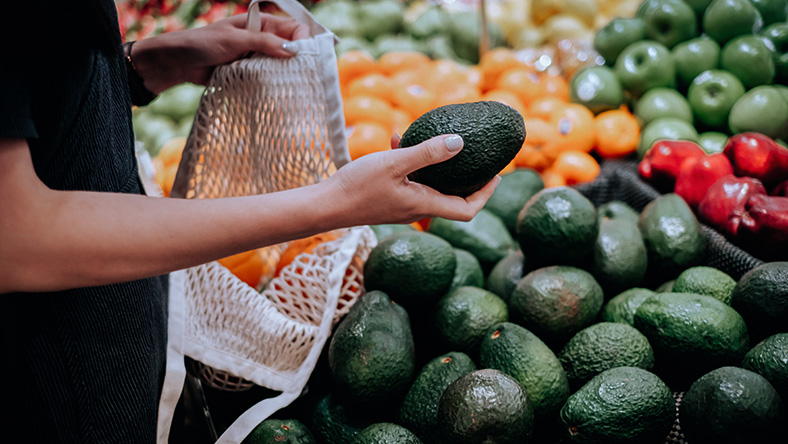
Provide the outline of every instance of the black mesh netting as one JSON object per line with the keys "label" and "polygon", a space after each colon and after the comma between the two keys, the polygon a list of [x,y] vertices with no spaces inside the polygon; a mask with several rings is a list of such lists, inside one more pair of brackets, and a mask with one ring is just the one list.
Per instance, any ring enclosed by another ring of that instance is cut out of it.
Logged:
{"label": "black mesh netting", "polygon": [[[624,202],[640,212],[647,204],[661,195],[661,193],[638,177],[636,160],[610,160],[603,163],[601,171],[597,179],[591,182],[575,186],[575,188],[588,198],[596,205],[615,200]],[[701,223],[708,245],[706,265],[716,268],[730,275],[733,279],[738,280],[745,273],[763,262],[730,242],[719,232]]]}

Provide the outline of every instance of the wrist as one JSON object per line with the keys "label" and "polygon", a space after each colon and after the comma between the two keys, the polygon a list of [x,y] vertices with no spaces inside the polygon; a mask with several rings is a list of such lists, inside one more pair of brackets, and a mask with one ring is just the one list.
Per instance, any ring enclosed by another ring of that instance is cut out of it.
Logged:
{"label": "wrist", "polygon": [[142,106],[146,105],[155,99],[156,95],[146,86],[143,78],[138,68],[134,55],[136,41],[132,41],[124,43],[123,48],[125,62],[131,99],[133,105]]}

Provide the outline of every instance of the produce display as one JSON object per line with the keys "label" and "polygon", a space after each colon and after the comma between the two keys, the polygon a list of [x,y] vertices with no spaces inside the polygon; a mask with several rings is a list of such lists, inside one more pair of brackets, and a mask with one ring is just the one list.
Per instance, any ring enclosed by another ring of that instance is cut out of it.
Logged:
{"label": "produce display", "polygon": [[[409,176],[451,194],[467,195],[498,173],[502,179],[491,199],[470,222],[433,218],[411,224],[370,226],[378,241],[363,265],[365,295],[339,320],[301,397],[266,420],[243,442],[252,444],[285,441],[326,444],[409,443],[720,443],[775,442],[788,410],[788,142],[788,0],[487,0],[483,16],[478,1],[324,0],[301,2],[341,39],[336,49],[349,152],[352,159],[391,149],[391,134],[401,135],[399,150],[446,131],[464,135],[466,156]],[[203,87],[185,84],[162,93],[152,104],[134,110],[135,135],[153,159],[157,183],[167,197]],[[244,10],[246,2],[150,1],[118,3],[127,38],[200,25]],[[238,277],[260,291],[265,279],[332,237],[326,233],[289,243],[275,269],[267,269],[254,250],[219,261]],[[618,200],[590,194],[585,186],[604,180],[610,165],[632,165],[633,179],[657,191],[658,198]],[[220,429],[258,399],[252,390],[242,401],[208,392],[213,424]],[[735,251],[751,255],[758,264],[739,274],[709,265],[735,260]],[[480,17],[488,18],[485,36]]]}

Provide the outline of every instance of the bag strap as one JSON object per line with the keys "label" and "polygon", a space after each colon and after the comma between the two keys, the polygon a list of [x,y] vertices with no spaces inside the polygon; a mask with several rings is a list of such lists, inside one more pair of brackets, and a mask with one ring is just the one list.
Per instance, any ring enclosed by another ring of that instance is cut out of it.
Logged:
{"label": "bag strap", "polygon": [[314,37],[321,34],[332,33],[326,27],[316,20],[312,14],[297,0],[252,0],[247,12],[247,30],[258,32],[262,29],[262,24],[259,12],[259,3],[264,2],[269,2],[274,4],[281,10],[300,23],[307,24],[310,30],[310,35]]}

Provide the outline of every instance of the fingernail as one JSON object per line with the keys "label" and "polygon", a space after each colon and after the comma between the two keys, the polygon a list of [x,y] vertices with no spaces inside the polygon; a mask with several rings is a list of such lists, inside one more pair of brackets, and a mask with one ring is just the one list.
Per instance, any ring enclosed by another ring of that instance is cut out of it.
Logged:
{"label": "fingernail", "polygon": [[298,50],[292,42],[286,41],[282,43],[282,49],[292,54],[297,54]]}
{"label": "fingernail", "polygon": [[462,138],[458,135],[453,135],[444,139],[444,142],[447,148],[450,152],[454,152],[458,151],[463,147],[464,143]]}

